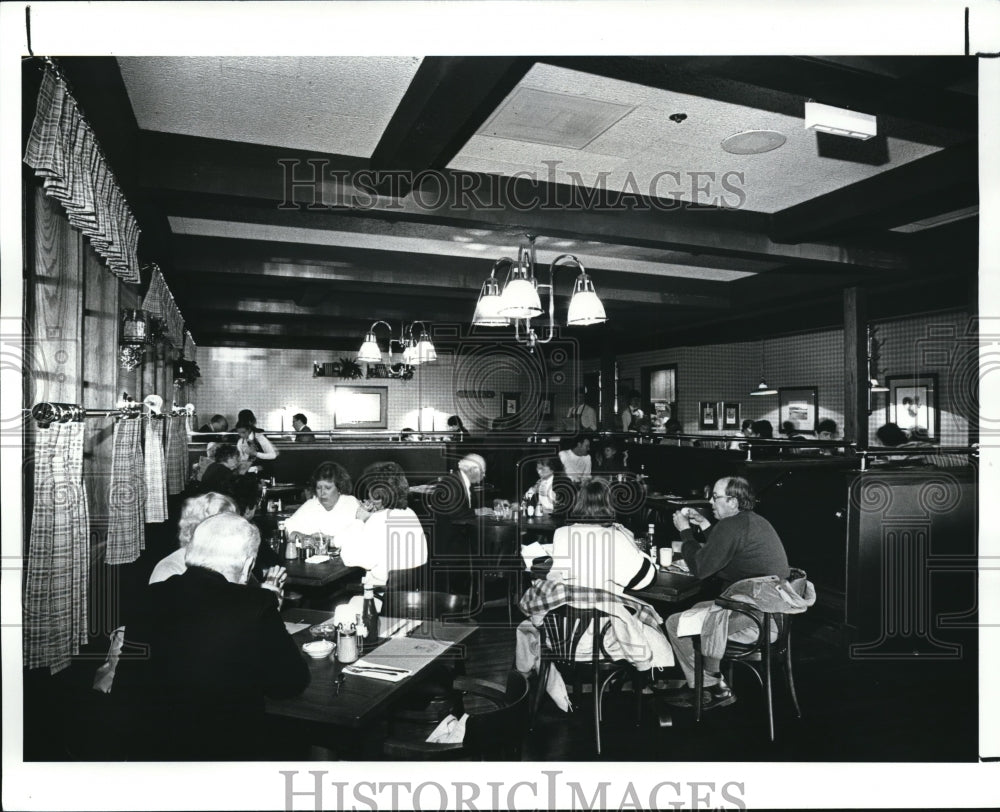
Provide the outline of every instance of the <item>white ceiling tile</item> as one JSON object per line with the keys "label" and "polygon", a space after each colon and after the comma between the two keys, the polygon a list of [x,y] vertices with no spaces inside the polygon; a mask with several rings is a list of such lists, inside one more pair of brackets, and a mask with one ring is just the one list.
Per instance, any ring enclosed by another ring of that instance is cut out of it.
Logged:
{"label": "white ceiling tile", "polygon": [[420,57],[206,57],[130,58],[119,58],[120,68],[140,129],[364,157],[370,156],[419,66]]}

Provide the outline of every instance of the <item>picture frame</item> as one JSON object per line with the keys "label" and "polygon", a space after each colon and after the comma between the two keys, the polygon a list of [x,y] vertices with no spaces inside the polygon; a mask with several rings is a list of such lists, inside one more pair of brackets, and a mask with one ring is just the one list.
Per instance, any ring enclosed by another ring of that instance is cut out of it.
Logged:
{"label": "picture frame", "polygon": [[717,430],[719,427],[719,410],[717,402],[703,401],[699,403],[699,430]]}
{"label": "picture frame", "polygon": [[741,425],[741,406],[740,402],[723,402],[721,407],[722,423],[722,427],[727,430],[732,429],[738,430]]}
{"label": "picture frame", "polygon": [[889,390],[885,415],[885,421],[897,424],[913,441],[940,442],[940,414],[938,406],[938,377],[936,373],[923,373],[914,375],[886,377],[886,384]]}
{"label": "picture frame", "polygon": [[370,386],[336,385],[334,389],[334,429],[387,429],[387,406],[388,386]]}
{"label": "picture frame", "polygon": [[500,404],[501,408],[500,417],[510,417],[519,414],[521,410],[521,392],[503,392]]}
{"label": "picture frame", "polygon": [[779,410],[778,425],[775,429],[775,436],[777,440],[781,435],[781,429],[789,422],[795,434],[816,434],[816,426],[818,419],[818,388],[807,386],[779,388]]}

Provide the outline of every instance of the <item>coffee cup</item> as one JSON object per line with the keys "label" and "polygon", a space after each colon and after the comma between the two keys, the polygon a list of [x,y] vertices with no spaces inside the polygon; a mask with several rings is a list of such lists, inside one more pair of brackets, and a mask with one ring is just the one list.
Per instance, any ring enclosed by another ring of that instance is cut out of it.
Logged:
{"label": "coffee cup", "polygon": [[673,563],[673,549],[661,548],[659,551],[659,564],[664,567],[666,567]]}

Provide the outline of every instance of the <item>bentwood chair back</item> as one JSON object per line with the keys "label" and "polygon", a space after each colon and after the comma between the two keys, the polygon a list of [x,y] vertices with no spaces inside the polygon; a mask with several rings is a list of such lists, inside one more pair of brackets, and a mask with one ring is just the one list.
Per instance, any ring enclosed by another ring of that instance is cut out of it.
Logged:
{"label": "bentwood chair back", "polygon": [[[729,640],[720,664],[728,684],[732,687],[735,666],[739,665],[751,672],[763,690],[766,706],[770,741],[774,741],[775,735],[772,684],[772,673],[775,662],[780,662],[796,715],[800,719],[801,714],[794,683],[791,655],[791,615],[759,611],[745,603],[723,598],[715,600],[716,605],[750,618],[756,628],[757,639],[747,644]],[[703,656],[699,636],[693,638],[695,652],[695,719],[700,722],[702,707]],[[770,631],[772,627],[777,627],[777,638],[772,642]]]}
{"label": "bentwood chair back", "polygon": [[[588,682],[592,687],[595,746],[597,755],[601,754],[601,723],[603,715],[603,699],[606,690],[617,680],[621,684],[630,678],[635,696],[635,724],[641,724],[642,691],[649,674],[638,671],[629,661],[613,659],[607,652],[604,641],[611,629],[612,617],[598,608],[581,609],[566,605],[550,611],[545,615],[540,631],[541,666],[537,691],[532,709],[532,722],[536,716],[541,697],[545,692],[550,668],[555,665],[566,679],[572,680],[574,702],[582,702],[584,682]],[[575,654],[585,633],[592,634],[590,661],[578,661]]]}

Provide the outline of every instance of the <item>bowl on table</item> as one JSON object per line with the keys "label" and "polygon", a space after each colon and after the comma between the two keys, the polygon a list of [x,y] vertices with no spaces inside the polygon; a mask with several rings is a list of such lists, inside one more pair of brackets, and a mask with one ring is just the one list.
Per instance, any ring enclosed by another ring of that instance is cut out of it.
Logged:
{"label": "bowl on table", "polygon": [[331,640],[336,638],[337,628],[334,624],[329,623],[323,623],[310,627],[309,632],[316,640]]}
{"label": "bowl on table", "polygon": [[328,656],[334,651],[335,647],[334,643],[328,640],[318,639],[303,645],[303,651],[312,658],[321,659]]}

